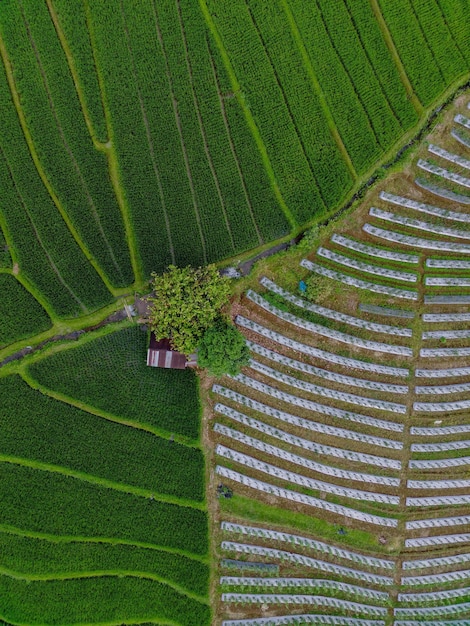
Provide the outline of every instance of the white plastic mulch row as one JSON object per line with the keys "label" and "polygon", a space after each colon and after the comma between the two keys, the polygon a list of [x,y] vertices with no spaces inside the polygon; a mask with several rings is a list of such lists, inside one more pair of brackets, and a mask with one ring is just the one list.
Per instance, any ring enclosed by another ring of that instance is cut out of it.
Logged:
{"label": "white plastic mulch row", "polygon": [[455,479],[427,480],[416,480],[409,479],[407,482],[407,487],[411,489],[465,489],[470,487],[470,480],[464,479]]}
{"label": "white plastic mulch row", "polygon": [[443,620],[436,621],[422,620],[417,621],[413,620],[394,620],[394,626],[470,626],[470,619],[464,619],[462,620],[441,621]]}
{"label": "white plastic mulch row", "polygon": [[[374,620],[316,614],[303,614],[301,615],[291,615],[263,618],[255,618],[228,620],[222,621],[222,626],[291,626],[309,624],[313,624],[319,626],[385,626],[384,620]],[[419,626],[423,626],[421,622]]]}
{"label": "white plastic mulch row", "polygon": [[417,282],[418,278],[417,274],[408,272],[404,272],[383,267],[378,265],[374,265],[339,254],[329,249],[320,246],[316,251],[317,255],[335,263],[366,273],[385,277],[406,282]]}
{"label": "white plastic mulch row", "polygon": [[[385,448],[391,448],[390,443],[396,444],[392,447],[397,450],[401,449],[403,446],[402,442],[394,442],[390,440],[372,436],[368,434],[317,422],[283,412],[273,411],[277,414],[271,416],[286,423],[309,431],[352,441],[357,441],[370,445],[379,446]],[[258,421],[231,408],[217,403],[214,410],[235,420],[246,425],[252,425],[252,427],[282,439],[284,432],[273,427]],[[315,450],[318,443],[299,439],[299,443],[294,443],[295,438],[290,441],[294,445],[305,444],[301,447],[309,446]],[[268,433],[268,429],[273,429],[272,433]]]}
{"label": "white plastic mulch row", "polygon": [[[238,314],[235,321],[238,325],[254,332],[275,342],[302,353],[343,367],[398,377],[407,377],[410,371],[406,368],[398,368],[356,359],[328,352],[296,341],[276,332]],[[392,385],[386,390],[395,393],[400,393],[405,386]]]}
{"label": "white plastic mulch row", "polygon": [[465,410],[470,408],[470,400],[459,400],[461,401],[435,403],[417,402],[413,403],[413,409],[417,412],[453,412],[458,411]]}
{"label": "white plastic mulch row", "polygon": [[222,466],[216,466],[216,473],[227,478],[258,491],[272,495],[308,506],[327,511],[334,514],[358,520],[369,524],[390,527],[398,527],[398,519],[370,514],[354,509],[325,501],[320,499],[287,489],[282,488],[262,481],[256,480]]}
{"label": "white plastic mulch row", "polygon": [[466,147],[466,148],[470,148],[470,140],[462,133],[460,129],[454,128],[452,128],[450,132],[451,136],[462,145]]}
{"label": "white plastic mulch row", "polygon": [[440,470],[453,467],[461,467],[465,466],[470,465],[470,457],[460,457],[444,459],[435,459],[413,460],[409,460],[409,469],[430,470]]}
{"label": "white plastic mulch row", "polygon": [[431,258],[427,259],[425,265],[430,268],[445,269],[461,269],[466,270],[470,269],[470,261],[466,260],[458,259],[435,259]]}
{"label": "white plastic mulch row", "polygon": [[328,338],[353,346],[386,353],[407,356],[412,356],[412,350],[407,347],[387,344],[365,339],[338,331],[319,324],[314,323],[298,317],[290,313],[277,308],[255,292],[247,290],[246,297],[268,312],[283,320],[295,326]]}
{"label": "white plastic mulch row", "polygon": [[459,124],[465,127],[466,128],[470,129],[470,120],[466,117],[459,113],[454,117],[454,121]]}
{"label": "white plastic mulch row", "polygon": [[[280,400],[292,405],[316,412],[323,415],[327,415],[350,421],[356,421],[360,423],[368,423],[372,426],[371,418],[364,420],[360,418],[369,417],[365,416],[331,406],[322,404],[293,395],[270,386],[255,379],[253,379],[243,374],[239,374],[236,378],[233,379],[253,389],[278,400]],[[237,401],[237,392],[229,390],[225,390],[222,394]]]}
{"label": "white plastic mulch row", "polygon": [[332,242],[351,250],[370,256],[394,261],[415,264],[419,263],[419,256],[409,253],[402,253],[395,250],[382,248],[346,237],[335,233],[331,238]]}
{"label": "white plastic mulch row", "polygon": [[406,502],[407,506],[418,507],[450,506],[459,505],[466,505],[470,504],[470,495],[457,495],[453,496],[443,496],[421,497],[407,497]]}
{"label": "white plastic mulch row", "polygon": [[311,605],[319,607],[334,608],[351,612],[366,614],[376,617],[384,617],[387,613],[387,609],[327,596],[307,595],[277,594],[253,594],[231,593],[222,593],[222,601],[229,603],[254,604]]}
{"label": "white plastic mulch row", "polygon": [[470,222],[470,214],[454,211],[435,206],[392,194],[383,191],[379,193],[381,199],[390,203],[419,211],[420,212],[457,221],[466,222]]}
{"label": "white plastic mulch row", "polygon": [[222,541],[221,546],[222,550],[246,554],[266,557],[283,562],[289,562],[316,569],[322,572],[328,572],[339,576],[343,576],[370,583],[379,586],[391,586],[394,578],[343,566],[310,557],[303,554],[287,551],[256,545],[227,541]]}
{"label": "white plastic mulch row", "polygon": [[443,179],[451,181],[466,188],[470,188],[470,179],[462,176],[454,172],[442,167],[436,165],[430,162],[423,159],[418,159],[417,166],[421,169],[425,171],[436,175],[443,178]]}
{"label": "white plastic mulch row", "polygon": [[[321,397],[333,399],[347,403],[370,408],[402,414],[406,413],[407,408],[406,405],[352,394],[310,383],[281,372],[251,358],[249,365],[250,368],[257,372],[284,384]],[[247,381],[248,377],[243,374],[239,374],[232,379],[257,388],[252,382]]]}
{"label": "white plastic mulch row", "polygon": [[[251,341],[247,341],[248,346],[252,352],[285,366],[328,380],[345,385],[358,387],[391,393],[407,394],[410,388],[405,385],[396,385],[357,378],[337,373],[331,370],[327,370],[295,360],[273,351],[257,343]],[[243,326],[243,321],[237,316],[236,323],[242,322]]]}
{"label": "white plastic mulch row", "polygon": [[462,348],[424,348],[420,349],[420,356],[430,358],[445,357],[443,358],[470,356],[470,347],[464,347]]}
{"label": "white plastic mulch row", "polygon": [[443,617],[457,615],[463,612],[470,611],[470,602],[466,603],[461,603],[453,605],[436,606],[425,608],[418,607],[408,608],[394,608],[394,615],[398,617],[418,617],[425,616],[436,617],[441,616]]}
{"label": "white plastic mulch row", "polygon": [[470,375],[470,367],[462,367],[458,368],[438,369],[415,369],[415,377],[430,378],[450,378],[455,377],[466,376]]}
{"label": "white plastic mulch row", "polygon": [[430,331],[426,331],[422,333],[422,340],[433,339],[439,339],[443,338],[448,339],[461,339],[470,338],[470,328],[465,330],[446,330]]}
{"label": "white plastic mulch row", "polygon": [[429,250],[435,250],[455,252],[466,254],[470,254],[470,244],[427,239],[404,234],[399,232],[391,231],[377,227],[368,223],[363,225],[363,230],[367,233],[390,242],[398,243],[416,248],[423,248]]}
{"label": "white plastic mulch row", "polygon": [[470,295],[445,295],[440,294],[438,295],[424,295],[424,303],[427,304],[457,305],[470,304]]}
{"label": "white plastic mulch row", "polygon": [[[458,564],[468,563],[470,560],[470,553],[465,554],[459,554],[451,556],[438,557],[434,558],[408,561],[403,561],[402,566],[404,570],[438,568],[436,567],[452,566]],[[441,543],[429,544],[432,545],[445,545],[445,543]],[[468,534],[467,536],[467,542],[468,540]]]}
{"label": "white plastic mulch row", "polygon": [[426,276],[424,281],[426,286],[433,286],[456,287],[466,287],[470,286],[470,279],[468,278],[457,277],[433,276]]}
{"label": "white plastic mulch row", "polygon": [[441,442],[431,443],[412,443],[410,448],[412,452],[438,452],[455,450],[466,449],[470,447],[470,440],[464,440],[462,441]]}
{"label": "white plastic mulch row", "polygon": [[451,191],[448,189],[439,186],[425,179],[417,177],[414,182],[417,186],[422,188],[442,198],[456,202],[460,204],[470,204],[470,197]]}
{"label": "white plastic mulch row", "polygon": [[466,587],[461,589],[453,589],[442,591],[437,591],[417,593],[398,593],[398,601],[406,603],[417,602],[415,603],[432,602],[462,597],[470,595],[470,587]]}
{"label": "white plastic mulch row", "polygon": [[[295,424],[309,430],[313,430],[317,429],[315,421],[310,429],[308,424],[311,420],[306,420],[259,402],[221,385],[213,384],[212,391],[241,404],[261,413],[274,417],[290,424]],[[402,424],[400,429],[396,428],[397,424],[380,420],[357,413],[353,413],[332,407],[325,407],[325,411],[323,411],[323,405],[318,405],[320,410],[315,409],[317,403],[309,403],[306,408],[335,417],[360,424],[365,424],[386,430],[392,430],[398,432],[404,429]],[[295,405],[294,401],[290,402],[289,397],[285,401]],[[270,386],[265,392],[269,395]]]}
{"label": "white plastic mulch row", "polygon": [[425,436],[437,436],[450,435],[470,432],[470,424],[462,424],[460,425],[441,426],[435,427],[430,427],[412,426],[410,429],[410,434],[414,435]]}
{"label": "white plastic mulch row", "polygon": [[376,332],[393,335],[411,337],[413,331],[409,328],[401,327],[373,322],[357,317],[353,316],[309,302],[287,291],[266,277],[260,278],[260,284],[270,291],[301,308],[330,319],[353,326]]}
{"label": "white plastic mulch row", "polygon": [[277,578],[247,577],[241,576],[237,577],[227,576],[221,576],[219,580],[220,585],[227,586],[269,588],[279,589],[290,588],[304,588],[325,589],[339,591],[349,594],[363,596],[368,599],[379,600],[388,600],[389,594],[385,592],[378,591],[355,585],[338,581],[323,579],[301,578]]}
{"label": "white plastic mulch row", "polygon": [[470,239],[470,230],[463,230],[419,220],[407,217],[374,207],[369,208],[369,215],[388,222],[417,229],[427,233],[440,234],[456,238]]}
{"label": "white plastic mulch row", "polygon": [[446,385],[424,386],[415,386],[415,393],[420,394],[426,394],[439,395],[457,393],[461,393],[470,391],[470,383],[462,383],[458,384]]}
{"label": "white plastic mulch row", "polygon": [[[405,540],[405,547],[424,547],[445,545],[461,543],[470,543],[470,533],[461,533],[459,534],[455,534],[441,535],[426,537],[410,538]],[[463,555],[457,555],[461,557]]]}
{"label": "white plastic mulch row", "polygon": [[[283,469],[229,448],[218,443],[215,451],[218,456],[237,463],[246,467],[290,483],[314,490],[321,491],[345,498],[349,498],[357,500],[383,503],[391,505],[395,505],[399,504],[399,497],[340,486],[332,483],[328,483],[307,477],[303,475]],[[239,433],[241,439],[248,436]],[[287,457],[290,453],[284,453]],[[267,444],[263,444],[268,448]]]}
{"label": "white plastic mulch row", "polygon": [[[288,460],[298,465],[309,468],[313,471],[340,479],[351,480],[373,484],[379,484],[394,487],[399,486],[399,479],[385,476],[376,476],[368,474],[341,469],[320,463],[292,453],[265,443],[222,425],[216,423],[214,426],[214,431],[236,440],[238,440],[252,447],[263,451],[274,456]],[[284,441],[295,445],[296,439],[301,439],[285,432],[287,436]],[[309,442],[302,439],[307,445],[311,443],[311,447],[315,449],[318,445],[313,442]],[[266,426],[266,429],[269,433],[270,427],[259,422],[258,426]],[[253,420],[247,418],[246,422],[249,426]],[[277,431],[281,433],[284,431]]]}
{"label": "white plastic mulch row", "polygon": [[428,151],[433,154],[438,156],[465,169],[470,169],[470,160],[467,159],[457,154],[448,151],[436,145],[431,143],[428,147]]}
{"label": "white plastic mulch row", "polygon": [[418,576],[406,576],[402,577],[401,581],[403,585],[414,586],[418,586],[428,584],[445,584],[450,582],[463,581],[469,581],[470,570],[459,570],[457,571],[449,572],[438,574],[434,574]]}
{"label": "white plastic mulch row", "polygon": [[434,518],[419,520],[407,521],[405,524],[407,530],[430,528],[466,525],[470,524],[470,516],[457,516],[453,517]]}
{"label": "white plastic mulch row", "polygon": [[[303,259],[300,264],[307,269],[321,275],[354,287],[399,298],[413,300],[417,300],[418,296],[416,291],[406,290],[397,288],[360,279],[328,268],[304,259]],[[389,348],[396,348],[396,346],[389,346]],[[404,354],[402,351],[400,354]]]}
{"label": "white plastic mulch row", "polygon": [[318,551],[328,554],[334,557],[352,561],[370,567],[385,569],[394,569],[395,565],[394,561],[386,559],[369,556],[349,550],[343,547],[339,547],[313,539],[289,533],[278,531],[271,529],[251,526],[225,521],[221,521],[221,529],[224,531],[264,539],[268,539]]}

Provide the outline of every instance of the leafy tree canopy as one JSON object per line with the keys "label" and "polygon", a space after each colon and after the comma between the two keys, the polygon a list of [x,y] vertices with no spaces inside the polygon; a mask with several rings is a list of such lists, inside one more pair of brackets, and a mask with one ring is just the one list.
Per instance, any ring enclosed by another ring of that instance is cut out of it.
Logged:
{"label": "leafy tree canopy", "polygon": [[229,279],[220,275],[215,265],[211,264],[205,267],[193,268],[189,266],[182,268],[171,265],[162,275],[152,274],[152,283],[153,295],[147,299],[151,305],[149,324],[157,339],[169,338],[172,346],[176,350],[186,354],[194,352],[205,330],[214,322],[222,306],[227,303],[230,293],[230,283]]}
{"label": "leafy tree canopy", "polygon": [[242,367],[248,364],[249,360],[249,350],[244,337],[236,327],[229,323],[224,319],[218,318],[214,324],[206,330],[199,344],[198,355],[198,365],[207,368],[210,374],[217,376],[225,374],[235,375],[239,373]]}

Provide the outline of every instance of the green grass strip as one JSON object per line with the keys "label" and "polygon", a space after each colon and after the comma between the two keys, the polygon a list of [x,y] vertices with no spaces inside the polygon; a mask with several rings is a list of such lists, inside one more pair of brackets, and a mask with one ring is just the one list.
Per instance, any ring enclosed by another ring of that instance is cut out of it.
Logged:
{"label": "green grass strip", "polygon": [[213,20],[205,0],[199,0],[199,4],[207,24],[221,55],[225,67],[238,102],[243,111],[246,120],[260,153],[267,174],[276,197],[282,210],[292,229],[295,229],[298,225],[292,213],[286,203],[276,180],[274,172],[268,155],[267,150],[255,121],[241,91],[241,87],[223,43],[222,39]]}

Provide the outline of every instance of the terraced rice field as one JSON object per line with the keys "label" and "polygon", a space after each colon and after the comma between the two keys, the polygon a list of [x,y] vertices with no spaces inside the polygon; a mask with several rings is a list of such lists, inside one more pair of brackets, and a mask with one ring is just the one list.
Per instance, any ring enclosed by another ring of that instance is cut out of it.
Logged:
{"label": "terraced rice field", "polygon": [[204,458],[199,442],[199,410],[195,374],[190,371],[153,370],[145,365],[146,334],[127,322],[127,327],[107,327],[30,361],[25,360],[9,375],[0,378],[1,409],[0,486],[2,509],[0,528],[0,616],[9,624],[134,623],[151,622],[201,626],[210,622],[208,599],[209,566],[208,557],[208,531],[204,481]]}
{"label": "terraced rice field", "polygon": [[[233,498],[220,502],[214,522],[219,568],[217,626],[252,626],[290,624],[331,624],[371,626],[461,625],[470,623],[469,580],[470,511],[468,385],[470,276],[469,217],[465,190],[470,151],[456,134],[467,109],[468,98],[461,97],[407,166],[381,183],[354,212],[337,222],[310,252],[300,257],[298,268],[286,273],[281,262],[273,273],[260,274],[258,286],[245,292],[235,306],[236,322],[248,339],[252,355],[250,364],[240,375],[216,381],[210,392],[209,436],[213,444],[213,485],[222,484],[233,489]],[[313,301],[297,291],[298,280],[313,281],[318,283]],[[422,175],[423,161],[433,165]]]}
{"label": "terraced rice field", "polygon": [[[0,620],[8,626],[136,623],[203,626],[213,620],[229,625],[260,616],[304,613],[303,623],[355,624],[414,623],[406,605],[458,606],[465,624],[464,593],[467,497],[468,320],[470,243],[468,235],[470,111],[460,102],[453,122],[423,150],[404,180],[398,175],[348,226],[325,238],[297,269],[299,278],[314,273],[325,290],[322,302],[305,304],[277,272],[247,293],[236,313],[253,350],[253,363],[237,380],[219,380],[213,394],[215,473],[210,480],[230,483],[237,492],[217,521],[236,524],[214,530],[217,554],[236,570],[219,570],[224,577],[248,568],[244,581],[228,577],[210,609],[208,520],[197,383],[193,373],[151,371],[144,365],[145,337],[122,312],[138,293],[147,293],[149,276],[171,264],[237,263],[247,252],[289,239],[338,210],[424,127],[430,115],[470,79],[469,3],[446,0],[280,0],[276,2],[195,0],[4,0],[0,4],[0,505]],[[408,562],[445,557],[449,562],[422,561],[418,583],[404,583]],[[453,623],[444,608],[415,618]],[[425,577],[423,588],[439,595],[405,595]],[[300,618],[287,616],[268,623],[299,623]],[[251,569],[250,549],[261,564]],[[335,522],[349,529],[341,537]]]}

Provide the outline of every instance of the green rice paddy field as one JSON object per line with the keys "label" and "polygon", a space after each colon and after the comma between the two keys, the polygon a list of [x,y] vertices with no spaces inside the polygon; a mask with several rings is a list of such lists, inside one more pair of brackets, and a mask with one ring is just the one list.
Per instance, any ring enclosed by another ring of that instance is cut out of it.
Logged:
{"label": "green rice paddy field", "polygon": [[338,210],[386,162],[424,126],[430,114],[468,80],[470,69],[470,4],[452,0],[124,0],[3,0],[0,5],[0,620],[9,625],[158,624],[176,626],[204,626],[212,624],[206,463],[201,441],[201,409],[195,372],[156,370],[145,366],[147,334],[127,319],[98,328],[98,324],[146,289],[151,273],[169,266],[238,260],[251,251],[295,235]]}

